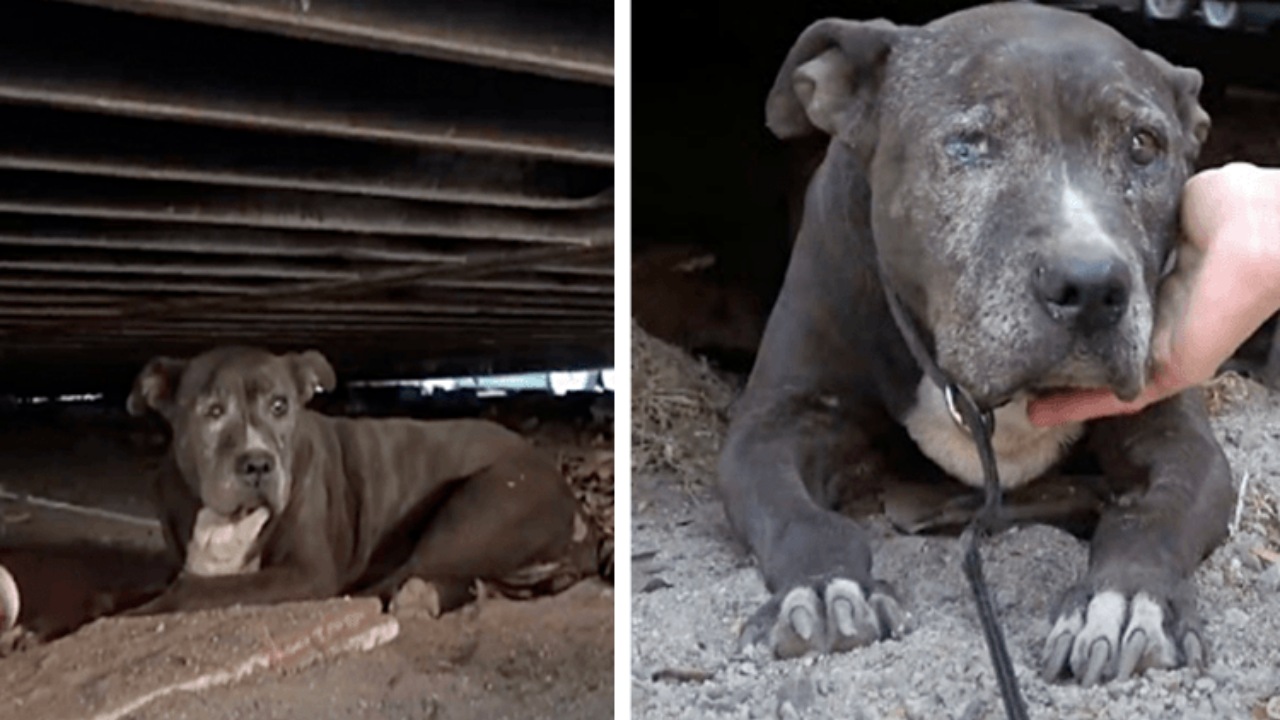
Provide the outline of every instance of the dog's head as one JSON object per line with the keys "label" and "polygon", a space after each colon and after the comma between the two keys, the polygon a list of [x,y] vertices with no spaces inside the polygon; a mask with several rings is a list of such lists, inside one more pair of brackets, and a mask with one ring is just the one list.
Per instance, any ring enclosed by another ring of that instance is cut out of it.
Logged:
{"label": "dog's head", "polygon": [[204,506],[225,517],[237,518],[262,506],[280,514],[288,502],[293,484],[291,444],[300,413],[317,390],[332,390],[336,382],[333,369],[323,355],[315,351],[277,355],[254,348],[228,347],[212,350],[187,361],[157,356],[139,374],[128,402],[128,411],[136,417],[151,409],[162,415],[173,429],[173,454],[180,472]]}
{"label": "dog's head", "polygon": [[858,165],[871,187],[870,221],[885,279],[932,338],[937,363],[981,402],[995,406],[1016,393],[1076,386],[1108,386],[1125,399],[1137,395],[1146,375],[1157,285],[1173,262],[1180,191],[1208,131],[1209,119],[1197,101],[1202,76],[1140,49],[1108,27],[1084,15],[1032,5],[1012,4],[969,9],[916,29],[878,21],[825,20],[808,27],[791,50],[767,102],[768,125],[782,139],[821,132],[848,150],[827,156]]}

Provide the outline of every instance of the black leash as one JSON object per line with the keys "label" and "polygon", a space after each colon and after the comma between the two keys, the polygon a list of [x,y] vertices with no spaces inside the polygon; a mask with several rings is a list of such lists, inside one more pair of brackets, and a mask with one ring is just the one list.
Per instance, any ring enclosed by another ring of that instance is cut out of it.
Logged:
{"label": "black leash", "polygon": [[978,451],[983,470],[985,498],[983,506],[963,532],[961,538],[964,545],[963,569],[975,599],[984,636],[993,664],[1003,703],[1009,720],[1029,720],[1029,714],[1017,680],[1004,636],[983,570],[979,546],[980,538],[998,531],[1002,523],[1000,516],[1001,490],[997,466],[991,441],[995,422],[991,410],[981,410],[971,396],[947,377],[931,358],[895,293],[890,289],[882,269],[881,278],[891,312],[912,354],[925,373],[942,391],[953,420],[970,433]]}

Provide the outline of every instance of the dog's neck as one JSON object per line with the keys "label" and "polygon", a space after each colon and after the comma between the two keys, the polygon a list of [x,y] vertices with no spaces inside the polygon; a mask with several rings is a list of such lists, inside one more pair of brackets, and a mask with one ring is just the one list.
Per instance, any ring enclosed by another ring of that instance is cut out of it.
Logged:
{"label": "dog's neck", "polygon": [[261,567],[261,547],[260,536],[271,514],[267,507],[261,507],[234,521],[207,508],[201,508],[197,515],[187,550],[185,572],[199,576],[222,576],[256,572]]}

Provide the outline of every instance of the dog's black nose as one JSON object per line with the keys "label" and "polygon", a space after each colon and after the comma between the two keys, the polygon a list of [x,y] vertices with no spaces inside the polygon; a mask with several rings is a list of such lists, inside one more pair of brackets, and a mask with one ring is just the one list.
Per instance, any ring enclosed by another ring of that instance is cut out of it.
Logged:
{"label": "dog's black nose", "polygon": [[264,451],[257,450],[244,453],[239,458],[237,464],[237,470],[242,482],[253,487],[258,487],[267,476],[273,471],[274,463],[270,454]]}
{"label": "dog's black nose", "polygon": [[1131,288],[1130,274],[1127,267],[1118,257],[1101,258],[1070,258],[1039,267],[1035,270],[1034,287],[1038,298],[1054,321],[1071,325],[1085,333],[1111,328],[1119,322],[1127,309]]}

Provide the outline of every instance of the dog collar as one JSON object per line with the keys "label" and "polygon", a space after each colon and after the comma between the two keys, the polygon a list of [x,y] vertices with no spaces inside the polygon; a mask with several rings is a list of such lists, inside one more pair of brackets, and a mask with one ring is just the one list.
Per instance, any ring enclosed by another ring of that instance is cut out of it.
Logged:
{"label": "dog collar", "polygon": [[983,570],[978,545],[981,536],[993,532],[1000,524],[1001,489],[992,440],[996,426],[993,410],[980,408],[972,396],[948,377],[934,362],[900,300],[887,281],[887,275],[881,266],[880,278],[891,313],[906,344],[925,374],[942,390],[948,411],[955,423],[970,435],[977,449],[983,470],[985,498],[983,506],[963,532],[961,542],[965,549],[962,561],[963,569],[974,596],[985,641],[990,654],[1007,717],[1011,720],[1027,720],[1029,714],[1018,683],[1006,642]]}
{"label": "dog collar", "polygon": [[885,289],[886,299],[895,322],[913,357],[925,373],[943,393],[948,413],[959,428],[973,436],[977,443],[978,438],[967,416],[977,415],[987,437],[991,437],[995,430],[995,418],[992,410],[980,408],[972,395],[948,377],[934,361],[926,348],[920,335],[898,296],[889,286],[886,280],[885,273],[881,272],[881,282]]}

